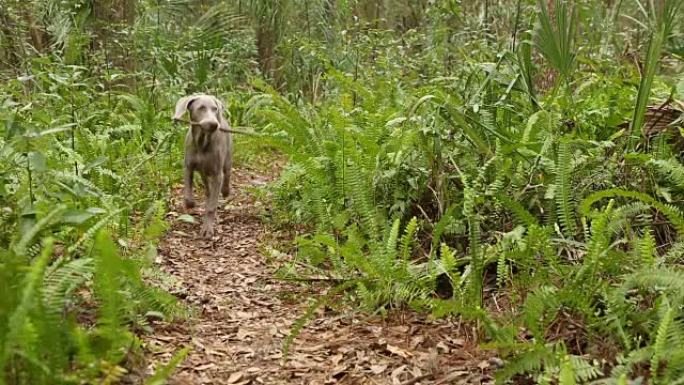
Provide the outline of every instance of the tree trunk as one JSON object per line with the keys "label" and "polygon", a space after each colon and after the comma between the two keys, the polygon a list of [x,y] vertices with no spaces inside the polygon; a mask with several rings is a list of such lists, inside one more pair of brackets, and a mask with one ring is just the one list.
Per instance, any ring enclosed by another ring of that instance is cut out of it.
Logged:
{"label": "tree trunk", "polygon": [[3,64],[10,68],[15,66],[19,63],[21,47],[17,45],[14,36],[17,34],[15,22],[4,8],[0,6],[0,64]]}
{"label": "tree trunk", "polygon": [[28,10],[25,16],[28,25],[29,33],[32,45],[37,52],[41,53],[46,51],[48,38],[47,34],[44,28],[35,21],[32,10]]}
{"label": "tree trunk", "polygon": [[265,77],[271,77],[273,74],[273,67],[275,40],[273,32],[267,26],[262,24],[257,29],[256,38],[257,42],[257,51],[260,70]]}
{"label": "tree trunk", "polygon": [[[93,31],[95,38],[92,44],[91,48],[95,50],[103,50],[108,65],[112,65],[122,69],[128,72],[134,72],[136,67],[135,55],[128,49],[131,45],[126,36],[116,36],[124,29],[132,26],[135,22],[137,0],[94,0],[92,4],[93,26]],[[113,43],[118,40],[118,44]]]}

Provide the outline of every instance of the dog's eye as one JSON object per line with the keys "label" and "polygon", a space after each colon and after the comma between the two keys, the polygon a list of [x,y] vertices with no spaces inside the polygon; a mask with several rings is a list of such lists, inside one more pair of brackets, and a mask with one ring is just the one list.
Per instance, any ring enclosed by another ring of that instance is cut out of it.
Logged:
{"label": "dog's eye", "polygon": [[216,112],[218,109],[217,107],[212,107],[212,111]]}
{"label": "dog's eye", "polygon": [[206,110],[206,106],[203,106],[199,107],[199,110],[201,111]]}

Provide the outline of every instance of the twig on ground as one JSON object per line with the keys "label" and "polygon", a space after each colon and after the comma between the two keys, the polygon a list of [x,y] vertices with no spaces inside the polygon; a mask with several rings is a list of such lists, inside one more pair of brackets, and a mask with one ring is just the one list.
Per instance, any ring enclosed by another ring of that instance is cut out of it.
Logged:
{"label": "twig on ground", "polygon": [[410,379],[401,383],[401,385],[411,385],[416,383],[422,380],[432,377],[432,374],[426,374],[418,376],[417,376]]}
{"label": "twig on ground", "polygon": [[435,382],[435,385],[439,385],[449,383],[459,377],[463,376],[463,375],[468,373],[468,372],[461,370],[456,370],[449,373],[445,376]]}
{"label": "twig on ground", "polygon": [[349,281],[349,279],[345,279],[325,277],[293,277],[291,278],[273,278],[276,280],[283,281],[306,282],[324,282],[341,283]]}

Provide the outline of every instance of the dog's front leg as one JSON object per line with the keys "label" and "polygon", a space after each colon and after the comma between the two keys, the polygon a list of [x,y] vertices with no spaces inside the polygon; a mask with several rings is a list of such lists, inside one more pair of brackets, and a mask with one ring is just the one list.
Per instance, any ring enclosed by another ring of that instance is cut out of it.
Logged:
{"label": "dog's front leg", "polygon": [[223,176],[221,172],[221,174],[206,177],[206,187],[208,191],[206,205],[205,220],[201,230],[201,236],[205,238],[209,238],[213,236],[216,219],[216,211],[217,211],[219,195],[221,188]]}
{"label": "dog's front leg", "polygon": [[223,166],[223,179],[221,191],[223,197],[226,198],[230,195],[230,182],[232,163],[231,154],[229,153]]}
{"label": "dog's front leg", "polygon": [[194,207],[195,203],[193,193],[193,180],[194,170],[190,165],[186,163],[184,170],[184,187],[183,191],[184,203],[186,209],[190,209]]}

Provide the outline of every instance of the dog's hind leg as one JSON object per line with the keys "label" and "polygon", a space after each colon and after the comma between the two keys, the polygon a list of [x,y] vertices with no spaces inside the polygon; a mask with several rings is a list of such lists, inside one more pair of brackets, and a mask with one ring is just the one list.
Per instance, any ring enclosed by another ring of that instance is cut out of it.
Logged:
{"label": "dog's hind leg", "polygon": [[203,224],[200,235],[205,238],[210,238],[214,233],[214,228],[216,220],[216,215],[218,204],[219,194],[223,178],[222,172],[218,175],[207,176],[205,179],[205,186],[207,190],[207,196],[205,218],[204,224]]}
{"label": "dog's hind leg", "polygon": [[188,209],[193,208],[195,205],[193,194],[193,180],[194,170],[190,167],[186,165],[184,172],[184,187],[183,191],[184,201],[185,208]]}

